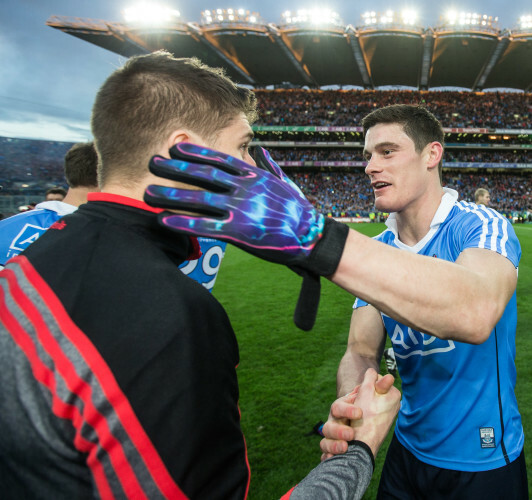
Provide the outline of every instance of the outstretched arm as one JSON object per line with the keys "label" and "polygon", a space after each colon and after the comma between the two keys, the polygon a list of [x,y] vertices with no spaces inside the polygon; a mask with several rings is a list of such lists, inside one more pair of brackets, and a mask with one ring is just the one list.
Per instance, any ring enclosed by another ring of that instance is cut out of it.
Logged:
{"label": "outstretched arm", "polygon": [[[331,278],[333,282],[410,327],[437,337],[472,343],[481,343],[487,339],[515,290],[517,277],[516,263],[491,250],[476,248],[465,249],[454,263],[398,250],[367,237],[331,219],[324,219],[296,188],[275,175],[206,148],[195,152],[185,151],[180,160],[156,158],[151,161],[154,173],[201,187],[204,191],[191,191],[151,186],[146,190],[146,201],[159,207],[196,212],[198,216],[161,214],[161,222],[174,230],[228,241],[266,260],[304,269],[312,274]],[[514,231],[501,219],[504,230],[508,234]],[[518,245],[514,236],[512,245]]]}
{"label": "outstretched arm", "polygon": [[417,330],[442,338],[477,344],[485,341],[502,315],[507,304],[516,288],[517,272],[513,264],[505,257],[489,249],[470,248],[463,251],[454,263],[443,260],[402,251],[366,237],[355,231],[350,230],[339,266],[331,279],[336,284],[368,302],[387,315]]}

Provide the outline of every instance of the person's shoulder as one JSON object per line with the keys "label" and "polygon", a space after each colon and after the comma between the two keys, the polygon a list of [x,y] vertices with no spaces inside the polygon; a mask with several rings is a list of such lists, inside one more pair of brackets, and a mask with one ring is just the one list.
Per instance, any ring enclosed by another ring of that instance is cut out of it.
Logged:
{"label": "person's shoulder", "polygon": [[0,228],[4,230],[10,227],[18,227],[27,223],[31,223],[38,224],[43,220],[49,217],[51,213],[55,214],[55,212],[51,212],[45,209],[39,209],[35,208],[35,209],[15,214],[0,221]]}
{"label": "person's shoulder", "polygon": [[496,210],[492,208],[470,202],[460,201],[455,204],[448,219],[448,232],[453,234],[463,249],[470,247],[489,249],[508,257],[516,265],[519,260],[521,252],[518,238],[510,221]]}
{"label": "person's shoulder", "polygon": [[68,215],[76,211],[77,207],[69,204],[62,201],[56,200],[50,200],[52,201],[47,201],[37,204],[35,208],[38,209],[44,210],[55,213],[59,216],[63,216]]}
{"label": "person's shoulder", "polygon": [[396,238],[396,234],[395,233],[392,229],[388,228],[386,228],[386,229],[377,235],[373,236],[372,239],[385,243],[387,243],[392,241]]}
{"label": "person's shoulder", "polygon": [[494,209],[483,205],[478,205],[472,202],[462,200],[460,201],[456,201],[450,213],[449,219],[457,222],[486,225],[487,224],[496,222],[496,223],[505,225],[509,223],[508,219]]}

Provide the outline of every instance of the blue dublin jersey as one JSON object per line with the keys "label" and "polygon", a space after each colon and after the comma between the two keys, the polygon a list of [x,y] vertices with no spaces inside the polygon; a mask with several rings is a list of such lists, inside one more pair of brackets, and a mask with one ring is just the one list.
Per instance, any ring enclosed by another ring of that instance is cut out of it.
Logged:
{"label": "blue dublin jersey", "polygon": [[62,217],[75,211],[77,207],[71,205],[60,201],[53,200],[40,203],[33,209],[7,218],[0,221],[0,269],[5,265],[8,260],[22,252],[26,248],[35,241],[54,223]]}
{"label": "blue dublin jersey", "polygon": [[[505,466],[519,456],[524,444],[524,435],[514,390],[516,379],[515,356],[515,340],[517,316],[515,291],[501,318],[486,341],[479,345],[441,339],[413,329],[381,313],[385,328],[392,342],[402,383],[403,397],[395,431],[400,442],[422,462],[442,468],[472,472],[489,470]],[[387,223],[388,229],[374,238],[391,246],[418,254],[454,262],[465,248],[478,248],[491,250],[507,258],[517,269],[521,254],[520,244],[509,221],[494,210],[459,200],[456,191],[446,189],[427,235],[413,247],[406,246],[398,238],[395,218],[392,213]],[[357,299],[354,308],[364,306],[367,302]]]}
{"label": "blue dublin jersey", "polygon": [[196,260],[186,261],[180,266],[181,271],[201,284],[208,290],[212,292],[226,247],[226,242],[224,242],[209,238],[199,237],[198,240],[202,254],[200,258]]}

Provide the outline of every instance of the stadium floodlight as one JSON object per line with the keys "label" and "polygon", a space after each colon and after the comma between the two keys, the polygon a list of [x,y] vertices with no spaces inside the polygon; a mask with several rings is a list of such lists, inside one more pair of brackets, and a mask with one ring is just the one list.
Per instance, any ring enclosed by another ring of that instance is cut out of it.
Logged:
{"label": "stadium floodlight", "polygon": [[411,9],[406,9],[400,12],[396,12],[392,10],[388,10],[382,13],[378,13],[374,11],[369,11],[362,14],[363,23],[366,27],[370,27],[373,25],[385,27],[391,26],[398,27],[413,26],[417,25],[418,20],[418,16],[417,12]]}
{"label": "stadium floodlight", "polygon": [[201,13],[202,18],[201,22],[203,25],[216,24],[223,24],[240,23],[255,24],[259,23],[261,19],[259,14],[254,12],[250,14],[250,11],[241,8],[237,9],[233,8],[224,9],[218,8],[219,9],[206,10]]}
{"label": "stadium floodlight", "polygon": [[401,12],[401,17],[403,24],[410,25],[415,25],[417,21],[418,17],[417,11],[406,9]]}
{"label": "stadium floodlight", "polygon": [[146,26],[161,26],[173,23],[180,19],[180,12],[172,8],[159,4],[146,2],[142,2],[124,9],[124,17],[126,22],[132,24]]}
{"label": "stadium floodlight", "polygon": [[377,15],[375,11],[369,11],[362,14],[362,16],[365,25],[369,25],[376,24],[377,22]]}
{"label": "stadium floodlight", "polygon": [[489,16],[486,14],[480,14],[473,12],[459,12],[452,10],[446,13],[444,17],[444,25],[462,27],[469,27],[492,28],[498,20],[498,17]]}
{"label": "stadium floodlight", "polygon": [[311,9],[301,9],[296,12],[290,11],[286,11],[282,13],[281,18],[281,25],[304,25],[323,26],[328,25],[343,26],[343,23],[339,15],[339,14],[328,8],[315,8]]}
{"label": "stadium floodlight", "polygon": [[532,28],[532,15],[524,15],[520,17],[519,24],[520,29],[528,29]]}
{"label": "stadium floodlight", "polygon": [[[380,17],[380,23],[383,24],[388,24],[393,22],[393,17],[390,16],[386,14],[385,14]],[[389,14],[389,11],[388,12]]]}

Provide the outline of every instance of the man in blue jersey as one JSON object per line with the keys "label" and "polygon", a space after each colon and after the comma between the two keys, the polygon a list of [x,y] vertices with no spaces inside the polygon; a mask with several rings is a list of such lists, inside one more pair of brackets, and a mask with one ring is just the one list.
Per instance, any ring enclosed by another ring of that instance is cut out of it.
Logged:
{"label": "man in blue jersey", "polygon": [[[338,369],[338,396],[351,392],[362,380],[367,369],[378,370],[387,334],[391,340],[402,381],[403,399],[393,439],[384,465],[379,492],[380,499],[499,498],[528,499],[523,430],[514,392],[516,378],[515,355],[517,269],[521,254],[520,244],[509,222],[494,210],[458,199],[458,192],[442,187],[441,172],[444,136],[440,122],[424,108],[410,105],[395,105],[374,111],[364,119],[366,167],[378,211],[390,212],[385,232],[373,239],[319,214],[297,189],[293,189],[279,176],[271,176],[232,158],[204,149],[199,153],[189,148],[180,150],[158,170],[161,176],[178,179],[182,176],[209,193],[150,186],[148,199],[154,205],[198,212],[194,215],[161,214],[160,223],[178,232],[213,237],[230,242],[263,259],[297,268],[318,279],[307,281],[314,297],[319,293],[319,276],[324,276],[357,297],[352,318],[347,349]],[[354,431],[347,424],[354,418],[354,406],[343,397],[333,403],[321,445],[324,460],[347,450]]]}
{"label": "man in blue jersey", "polygon": [[[378,498],[464,498],[528,498],[525,460],[523,450],[524,434],[514,392],[515,383],[516,281],[521,249],[511,224],[497,212],[484,206],[458,200],[458,193],[441,185],[443,130],[434,116],[423,108],[406,105],[394,105],[374,111],[364,119],[366,171],[374,188],[376,209],[392,212],[386,224],[389,228],[374,239],[402,251],[366,257],[366,263],[380,261],[381,268],[373,271],[374,288],[358,294],[354,307],[347,349],[338,369],[338,395],[345,394],[356,385],[367,368],[379,368],[387,334],[391,339],[402,382],[403,398],[393,438],[382,473]],[[340,400],[332,406],[322,445],[325,457],[338,451],[346,408]],[[441,269],[430,265],[437,260]]]}
{"label": "man in blue jersey", "polygon": [[36,205],[34,209],[13,216],[0,221],[0,268],[1,270],[8,260],[19,254],[32,243],[38,239],[48,228],[62,217],[75,211],[79,205],[86,202],[88,192],[98,191],[97,182],[97,154],[92,142],[86,143],[77,143],[66,153],[64,161],[64,174],[69,188],[64,198],[60,197],[59,187],[47,191],[46,200]]}

